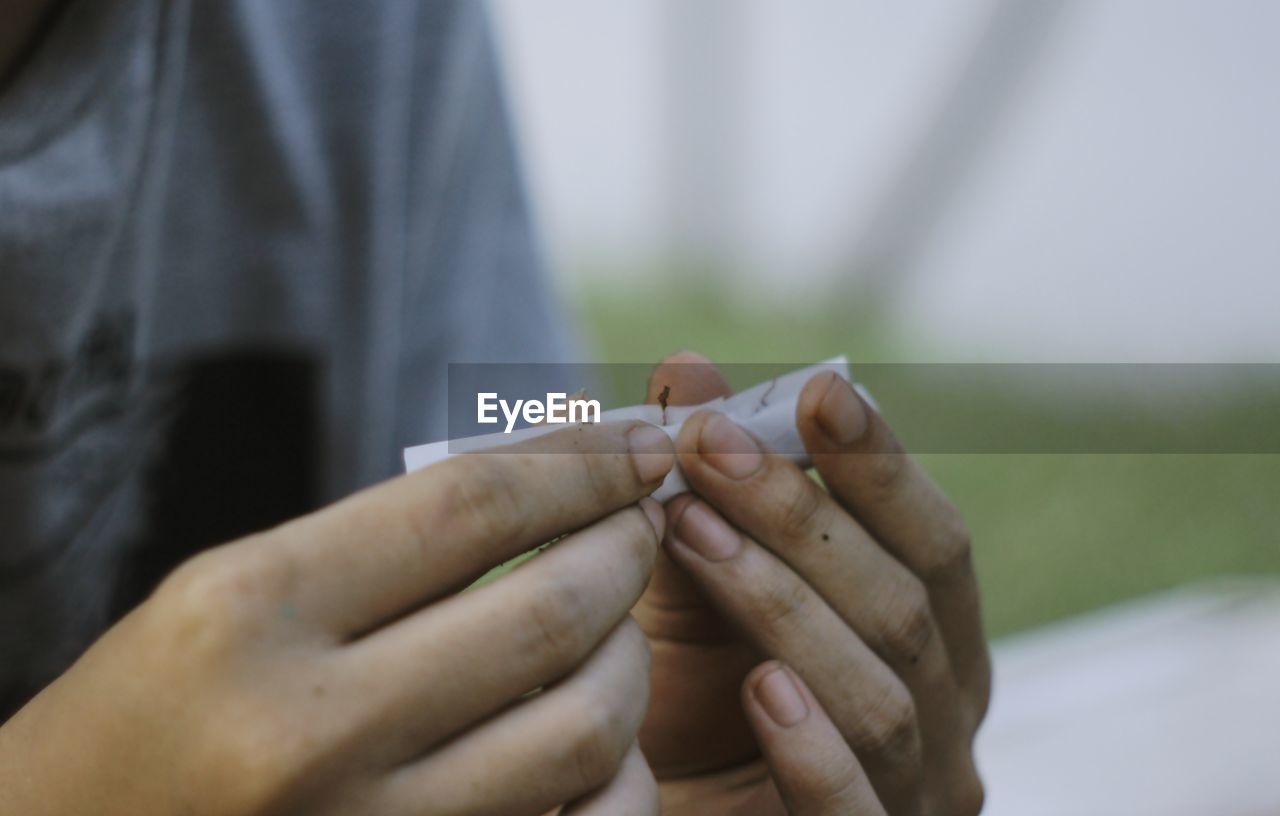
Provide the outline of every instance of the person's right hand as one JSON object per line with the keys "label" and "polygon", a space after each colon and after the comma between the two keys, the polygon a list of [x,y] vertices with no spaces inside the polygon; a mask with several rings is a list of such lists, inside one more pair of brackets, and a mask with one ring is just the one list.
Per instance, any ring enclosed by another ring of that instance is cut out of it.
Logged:
{"label": "person's right hand", "polygon": [[[672,446],[660,429],[632,424],[568,429],[498,453],[460,457],[378,486],[309,516],[202,554],[176,570],[147,601],[105,634],[79,661],[0,729],[0,812],[28,814],[217,814],[539,814],[566,803],[572,813],[657,814],[656,787],[634,740],[648,700],[648,655],[645,638],[627,614],[648,580],[664,521],[662,508],[647,498],[673,464]],[[488,568],[559,535],[571,535],[492,584],[459,593]],[[561,434],[576,434],[575,453],[546,453],[567,450]]]}

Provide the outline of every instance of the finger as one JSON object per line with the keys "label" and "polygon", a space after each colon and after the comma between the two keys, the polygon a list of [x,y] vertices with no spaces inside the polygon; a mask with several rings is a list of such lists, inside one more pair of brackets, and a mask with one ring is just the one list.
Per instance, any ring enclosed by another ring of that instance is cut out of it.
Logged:
{"label": "finger", "polygon": [[876,410],[870,409],[847,382],[831,374],[819,374],[802,391],[797,407],[797,426],[827,487],[881,545],[924,581],[958,682],[976,709],[978,719],[985,710],[990,690],[990,660],[982,627],[977,582],[971,558],[969,536],[958,511],[905,450]]}
{"label": "finger", "polygon": [[502,452],[459,456],[376,487],[268,533],[277,572],[284,576],[283,599],[297,619],[346,639],[361,634],[437,598],[460,589],[493,566],[564,533],[572,531],[637,501],[657,487],[673,461],[667,436],[654,426],[635,422],[565,429],[514,445]]}
{"label": "finger", "polygon": [[[702,643],[720,641],[733,636],[727,633],[687,575],[672,566],[664,554],[660,554],[653,578],[642,603],[636,611],[637,619],[650,638],[679,643]],[[704,357],[693,352],[681,351],[664,358],[652,371],[648,383],[647,403],[658,403],[662,397],[671,406],[696,405],[731,393],[730,386],[716,367]],[[729,678],[733,689],[738,686],[740,675]]]}
{"label": "finger", "polygon": [[658,816],[660,811],[658,787],[655,778],[639,747],[638,743],[634,743],[624,759],[616,777],[603,789],[567,806],[560,812],[560,816]]}
{"label": "finger", "polygon": [[[763,453],[752,436],[721,413],[700,412],[687,421],[677,441],[678,458],[692,488],[730,523],[773,551],[820,594],[875,652],[902,676],[950,681],[949,671],[922,582],[878,545],[862,527],[824,489],[786,458]],[[699,505],[692,505],[694,516],[701,512]]]}
{"label": "finger", "polygon": [[363,737],[373,748],[376,760],[391,765],[415,756],[524,695],[572,672],[624,618],[643,590],[651,570],[663,524],[661,507],[651,499],[644,499],[645,510],[630,508],[558,542],[499,580],[440,602],[345,648],[338,671],[346,687],[360,687],[364,678],[375,676],[378,682],[358,696],[363,714]]}
{"label": "finger", "polygon": [[647,700],[648,654],[644,636],[629,618],[622,622],[582,667],[565,681],[489,720],[418,761],[400,767],[388,776],[379,794],[380,813],[443,816],[490,813],[533,816],[607,786],[617,776],[634,741]]}
{"label": "finger", "polygon": [[[659,551],[650,585],[632,613],[650,639],[654,669],[650,708],[641,732],[641,743],[656,773],[663,778],[689,775],[742,763],[757,750],[737,699],[737,691],[746,672],[760,660],[758,653],[729,627],[683,570],[675,566],[664,552]],[[656,404],[664,392],[669,406],[694,405],[732,393],[723,375],[703,356],[687,351],[668,356],[655,367],[649,379],[647,402]]]}
{"label": "finger", "polygon": [[[677,441],[678,457],[692,488],[731,523],[774,553],[802,578],[904,682],[914,699],[921,731],[928,735],[925,760],[941,781],[950,783],[952,774],[969,785],[970,722],[922,582],[882,548],[830,495],[785,457],[764,454],[751,436],[724,415],[705,411],[690,418]],[[680,529],[689,531],[685,538],[715,545],[716,537],[697,533],[727,527],[704,503],[694,502],[681,516]],[[793,663],[803,671],[808,665]]]}
{"label": "finger", "polygon": [[798,675],[775,661],[769,661],[757,667],[743,682],[742,704],[790,816],[884,816],[886,812],[879,802],[856,757],[817,700]]}
{"label": "finger", "polygon": [[[668,558],[660,552],[654,575],[643,601],[636,611],[637,619],[649,637],[679,643],[699,643],[722,640],[731,636],[718,623],[714,611],[708,608],[704,599],[683,571],[673,568]],[[702,355],[688,351],[681,351],[664,358],[653,370],[648,381],[646,402],[652,404],[665,400],[671,406],[696,405],[731,393],[730,386],[716,367]]]}
{"label": "finger", "polygon": [[883,801],[895,812],[914,813],[920,810],[919,790],[922,770],[922,749],[913,700],[907,688],[807,583],[769,551],[734,529],[702,502],[688,498],[669,505],[668,513],[677,520],[663,543],[673,559],[693,576],[713,603],[769,656],[794,665],[821,701],[845,739],[861,757]]}
{"label": "finger", "polygon": [[732,394],[732,390],[722,373],[706,358],[694,352],[681,351],[664,358],[652,371],[648,380],[646,403],[659,404],[665,399],[666,404],[680,406],[695,405]]}

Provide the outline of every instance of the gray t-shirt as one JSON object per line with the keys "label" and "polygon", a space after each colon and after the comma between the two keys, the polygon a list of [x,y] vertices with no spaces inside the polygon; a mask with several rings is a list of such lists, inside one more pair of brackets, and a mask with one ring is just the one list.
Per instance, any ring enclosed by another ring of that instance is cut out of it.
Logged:
{"label": "gray t-shirt", "polygon": [[532,236],[482,4],[472,0],[351,3],[347,0],[70,0],[13,81],[0,92],[0,719],[63,670],[178,561],[202,547],[266,526],[396,472],[400,446],[441,437],[447,361],[556,360],[562,351]]}

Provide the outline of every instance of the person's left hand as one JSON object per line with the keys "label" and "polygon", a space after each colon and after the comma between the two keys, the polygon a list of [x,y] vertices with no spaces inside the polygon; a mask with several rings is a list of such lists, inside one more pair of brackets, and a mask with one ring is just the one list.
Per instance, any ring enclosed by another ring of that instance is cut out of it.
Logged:
{"label": "person's left hand", "polygon": [[[989,700],[990,669],[967,533],[957,511],[902,448],[881,418],[842,379],[825,372],[809,381],[798,400],[797,425],[827,490],[783,457],[760,452],[753,438],[724,415],[701,411],[686,422],[677,441],[679,461],[693,491],[668,503],[668,532],[654,577],[633,613],[651,641],[651,703],[639,738],[661,785],[664,813],[879,813],[874,798],[888,814],[977,814],[983,794],[970,747]],[[670,404],[694,404],[729,393],[722,376],[702,357],[683,353],[664,360],[650,379],[650,401],[669,385]]]}

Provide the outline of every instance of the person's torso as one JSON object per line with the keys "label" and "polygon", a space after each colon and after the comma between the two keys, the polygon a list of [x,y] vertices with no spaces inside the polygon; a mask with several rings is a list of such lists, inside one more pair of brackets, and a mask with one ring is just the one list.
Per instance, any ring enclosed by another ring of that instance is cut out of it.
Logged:
{"label": "person's torso", "polygon": [[73,2],[11,86],[0,93],[0,621],[0,708],[5,714],[67,665],[115,617],[138,601],[162,574],[195,550],[273,523],[394,472],[399,447],[443,434],[439,404],[448,360],[552,358],[559,350],[539,272],[483,17],[472,3],[218,2]]}

